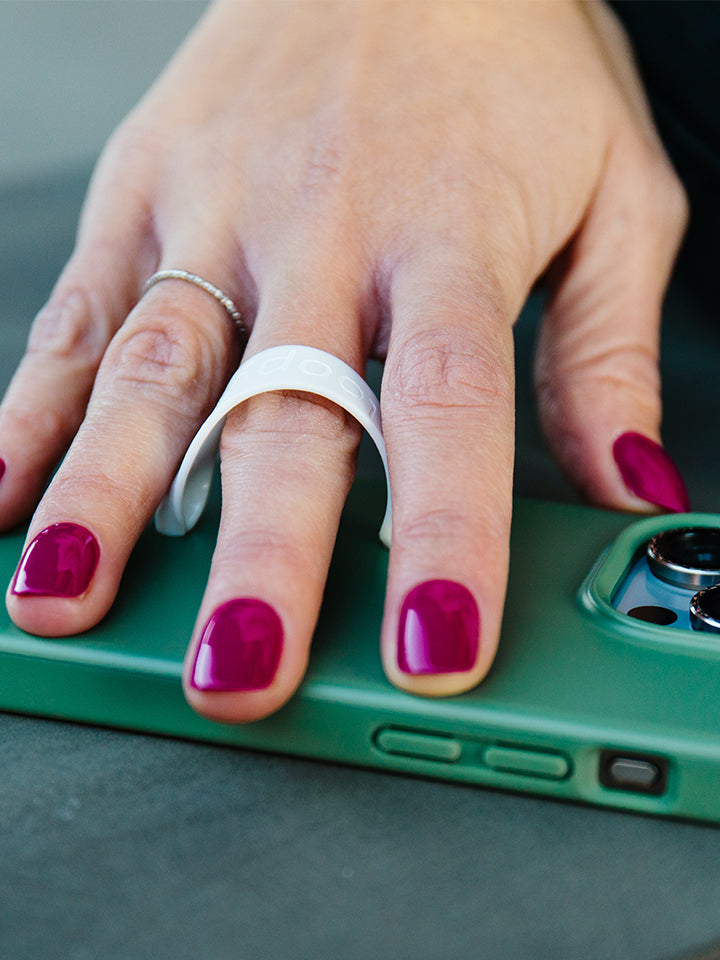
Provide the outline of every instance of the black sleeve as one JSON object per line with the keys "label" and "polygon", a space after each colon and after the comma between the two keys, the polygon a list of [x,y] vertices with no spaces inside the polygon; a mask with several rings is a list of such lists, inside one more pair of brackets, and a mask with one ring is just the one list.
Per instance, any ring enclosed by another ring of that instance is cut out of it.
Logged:
{"label": "black sleeve", "polygon": [[644,79],[659,130],[675,167],[689,193],[692,213],[691,226],[682,256],[682,268],[690,273],[695,284],[717,297],[720,293],[720,150],[720,1],[692,2],[688,0],[611,0],[611,5],[628,32]]}

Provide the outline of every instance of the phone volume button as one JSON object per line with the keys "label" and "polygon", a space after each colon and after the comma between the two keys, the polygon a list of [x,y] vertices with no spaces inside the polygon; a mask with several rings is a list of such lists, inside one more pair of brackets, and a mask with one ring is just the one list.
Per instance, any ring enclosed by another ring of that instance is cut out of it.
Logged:
{"label": "phone volume button", "polygon": [[522,776],[530,776],[555,780],[562,780],[570,773],[570,762],[564,755],[533,750],[496,746],[487,748],[484,752],[482,758],[484,765],[498,772],[510,773]]}
{"label": "phone volume button", "polygon": [[462,752],[462,745],[460,741],[451,737],[438,734],[420,733],[389,727],[384,727],[375,735],[375,744],[382,752],[421,759],[437,761],[445,763],[453,763],[460,759]]}

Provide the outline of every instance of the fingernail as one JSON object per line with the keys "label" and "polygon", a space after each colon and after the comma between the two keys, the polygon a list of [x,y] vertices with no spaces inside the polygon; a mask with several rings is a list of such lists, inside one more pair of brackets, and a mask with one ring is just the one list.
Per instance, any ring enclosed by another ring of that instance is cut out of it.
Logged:
{"label": "fingernail", "polygon": [[283,643],[283,632],[281,620],[272,606],[258,599],[246,598],[231,600],[218,607],[209,618],[204,628],[194,663],[191,684],[196,689],[207,691],[245,691],[261,689],[269,686],[274,677],[280,660]]}
{"label": "fingernail", "polygon": [[630,491],[640,498],[671,512],[687,512],[690,508],[689,496],[679,470],[661,446],[643,435],[632,432],[628,432],[618,437],[613,446],[613,455],[623,480]]}
{"label": "fingernail", "polygon": [[401,671],[415,675],[467,671],[475,665],[479,644],[479,614],[476,602],[467,588],[456,582],[448,580],[431,580],[419,584],[408,593],[401,610],[398,638],[398,666]]}
{"label": "fingernail", "polygon": [[4,460],[0,457],[0,480],[4,474],[6,469],[6,465]]}
{"label": "fingernail", "polygon": [[85,592],[95,571],[99,558],[99,546],[93,534],[85,528],[75,523],[58,523],[47,527],[36,536],[26,549],[19,566],[12,588],[12,594],[70,598],[79,596]]}

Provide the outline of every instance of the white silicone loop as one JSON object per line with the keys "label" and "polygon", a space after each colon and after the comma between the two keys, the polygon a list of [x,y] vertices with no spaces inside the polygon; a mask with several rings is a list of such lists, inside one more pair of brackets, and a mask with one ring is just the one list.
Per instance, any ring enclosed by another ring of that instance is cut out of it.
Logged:
{"label": "white silicone loop", "polygon": [[330,354],[308,346],[286,345],[267,349],[242,363],[230,381],[212,413],[202,425],[189,447],[167,494],[156,512],[155,523],[159,532],[171,536],[182,536],[197,523],[205,507],[216,462],[220,436],[227,415],[236,406],[255,395],[280,390],[295,390],[323,396],[341,406],[362,425],[376,445],[383,463],[387,485],[387,505],[379,536],[384,545],[389,547],[391,532],[391,507],[388,466],[381,424],[379,401],[365,381],[347,364]]}

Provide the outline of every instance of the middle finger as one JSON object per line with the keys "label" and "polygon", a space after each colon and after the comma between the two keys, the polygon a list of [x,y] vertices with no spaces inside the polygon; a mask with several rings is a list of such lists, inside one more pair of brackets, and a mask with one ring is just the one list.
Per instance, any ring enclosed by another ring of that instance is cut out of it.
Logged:
{"label": "middle finger", "polygon": [[[360,427],[341,407],[310,394],[287,391],[253,397],[229,414],[222,437],[223,515],[207,588],[185,664],[185,693],[192,706],[202,714],[224,721],[248,721],[272,712],[288,699],[302,679],[320,606],[340,515],[354,472]],[[363,320],[364,297],[351,254],[334,251],[309,255],[297,250],[269,271],[246,356],[277,346],[300,343],[330,352],[361,372],[366,352]]]}

